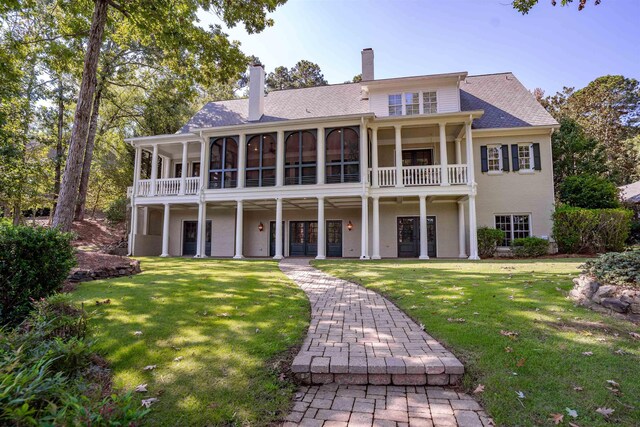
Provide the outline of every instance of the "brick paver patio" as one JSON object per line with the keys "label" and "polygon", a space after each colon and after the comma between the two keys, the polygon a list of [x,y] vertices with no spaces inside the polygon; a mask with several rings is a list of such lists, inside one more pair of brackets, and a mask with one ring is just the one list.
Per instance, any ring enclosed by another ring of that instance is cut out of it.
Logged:
{"label": "brick paver patio", "polygon": [[476,401],[470,396],[446,386],[458,383],[465,370],[460,361],[393,304],[378,294],[353,283],[330,276],[310,266],[308,259],[285,259],[280,262],[280,269],[305,291],[311,303],[312,313],[308,334],[299,353],[293,361],[292,370],[301,381],[307,384],[298,391],[293,409],[286,419],[285,426],[458,426],[485,427],[493,424]]}

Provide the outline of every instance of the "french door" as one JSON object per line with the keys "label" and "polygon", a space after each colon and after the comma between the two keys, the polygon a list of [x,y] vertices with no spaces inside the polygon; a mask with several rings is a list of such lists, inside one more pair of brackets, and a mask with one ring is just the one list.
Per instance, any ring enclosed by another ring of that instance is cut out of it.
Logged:
{"label": "french door", "polygon": [[[420,217],[397,217],[397,235],[398,257],[407,258],[418,257],[420,254]],[[437,257],[436,226],[436,216],[427,216],[427,252],[429,257]]]}
{"label": "french door", "polygon": [[290,229],[289,256],[317,256],[317,249],[318,227],[317,221],[290,221]]}
{"label": "french door", "polygon": [[326,257],[342,257],[342,220],[330,220],[326,222]]}
{"label": "french door", "polygon": [[[276,222],[271,220],[270,224],[269,245],[269,254],[270,258],[275,256],[276,237]],[[283,253],[284,251],[284,246],[285,248],[284,241],[284,221],[282,221],[283,227],[282,239],[282,243]]]}
{"label": "french door", "polygon": [[[196,255],[197,251],[197,221],[183,221],[183,250],[182,252],[183,256]],[[206,255],[211,256],[211,220],[206,220],[206,227],[205,250]]]}

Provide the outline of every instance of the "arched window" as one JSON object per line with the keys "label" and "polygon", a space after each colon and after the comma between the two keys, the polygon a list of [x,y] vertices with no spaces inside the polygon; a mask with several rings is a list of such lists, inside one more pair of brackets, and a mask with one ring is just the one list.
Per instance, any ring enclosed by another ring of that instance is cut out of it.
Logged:
{"label": "arched window", "polygon": [[358,128],[346,127],[342,128],[328,129],[326,135],[326,183],[335,183],[356,182],[360,182],[360,168],[359,137]]}
{"label": "arched window", "polygon": [[248,137],[247,147],[246,170],[246,187],[259,187],[274,186],[276,178],[276,142],[274,134],[260,134]]}
{"label": "arched window", "polygon": [[209,188],[215,189],[224,188],[234,188],[237,186],[238,162],[238,146],[236,137],[223,137],[219,138],[211,138],[210,152],[209,181]]}
{"label": "arched window", "polygon": [[284,181],[285,185],[291,185],[316,184],[316,160],[317,156],[316,135],[315,131],[296,131],[288,134],[285,140],[285,176]]}

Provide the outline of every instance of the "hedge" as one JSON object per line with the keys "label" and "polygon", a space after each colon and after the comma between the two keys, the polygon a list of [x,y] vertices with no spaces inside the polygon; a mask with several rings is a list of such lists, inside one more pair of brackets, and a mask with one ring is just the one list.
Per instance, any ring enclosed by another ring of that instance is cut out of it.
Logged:
{"label": "hedge", "polygon": [[501,230],[496,229],[487,227],[481,227],[477,229],[478,250],[480,258],[485,258],[492,257],[495,253],[497,246],[502,243],[502,242],[505,237],[505,233]]}
{"label": "hedge", "polygon": [[512,241],[513,252],[516,257],[537,257],[547,255],[549,251],[549,242],[545,239],[537,237],[527,237],[525,238],[517,238]]}
{"label": "hedge", "polygon": [[556,242],[561,253],[594,253],[610,251],[619,251],[623,250],[630,231],[632,216],[632,211],[620,208],[614,209],[587,209],[564,206],[557,209],[553,215],[553,237]]}
{"label": "hedge", "polygon": [[594,260],[590,260],[581,266],[584,270],[593,275],[599,280],[605,283],[609,284],[640,287],[640,249],[634,251],[622,252],[618,253],[614,252],[604,254]]}
{"label": "hedge", "polygon": [[74,249],[71,244],[72,235],[68,233],[63,233],[57,230],[40,227],[15,226],[5,221],[0,221],[0,325],[14,325],[20,323],[30,311],[32,302],[41,298],[49,296],[59,290],[76,262]]}

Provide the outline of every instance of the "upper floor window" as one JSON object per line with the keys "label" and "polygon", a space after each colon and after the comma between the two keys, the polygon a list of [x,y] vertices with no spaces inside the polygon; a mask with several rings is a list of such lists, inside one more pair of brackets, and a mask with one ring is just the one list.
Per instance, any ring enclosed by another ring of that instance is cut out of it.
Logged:
{"label": "upper floor window", "polygon": [[248,137],[246,159],[246,187],[259,187],[274,186],[276,178],[276,142],[274,134],[260,134]]}
{"label": "upper floor window", "polygon": [[405,107],[406,115],[420,114],[419,95],[418,91],[415,93],[405,93]]}
{"label": "upper floor window", "polygon": [[389,115],[392,116],[397,116],[402,115],[402,95],[400,94],[392,94],[388,96]]}
{"label": "upper floor window", "polygon": [[289,133],[285,140],[285,162],[284,181],[285,185],[316,184],[316,170],[317,154],[316,135],[315,131],[308,130],[306,131],[297,131]]}
{"label": "upper floor window", "polygon": [[402,150],[402,166],[422,166],[433,165],[433,151],[432,147],[427,149],[420,149]]}
{"label": "upper floor window", "polygon": [[495,223],[496,229],[500,229],[505,233],[505,237],[502,243],[502,246],[510,246],[514,239],[521,238],[530,237],[531,233],[530,226],[530,215],[513,215],[509,214],[507,215],[495,215]]}
{"label": "upper floor window", "polygon": [[533,153],[532,144],[517,144],[518,154],[518,159],[517,157],[518,162],[519,170],[533,170]]}
{"label": "upper floor window", "polygon": [[437,113],[437,91],[424,91],[423,94],[423,114],[433,114]]}
{"label": "upper floor window", "polygon": [[238,168],[238,145],[236,137],[222,137],[217,139],[211,138],[210,153],[209,182],[209,188],[215,189],[222,188],[234,188],[237,186]]}
{"label": "upper floor window", "polygon": [[333,183],[356,182],[360,182],[360,171],[359,134],[357,128],[344,127],[344,128],[327,129],[326,140],[326,183]]}
{"label": "upper floor window", "polygon": [[491,145],[487,147],[487,156],[488,172],[497,172],[502,170],[502,161],[503,163],[501,146],[497,145]]}

